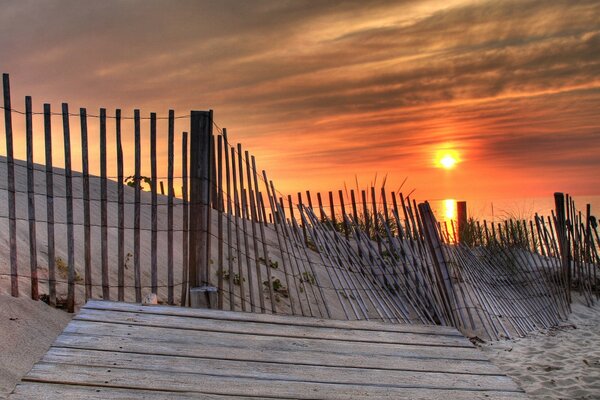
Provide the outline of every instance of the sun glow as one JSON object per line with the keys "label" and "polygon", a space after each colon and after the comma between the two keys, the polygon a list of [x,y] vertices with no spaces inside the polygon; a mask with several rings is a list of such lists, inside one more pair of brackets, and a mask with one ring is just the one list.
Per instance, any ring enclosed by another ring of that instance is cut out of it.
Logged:
{"label": "sun glow", "polygon": [[459,155],[457,151],[445,149],[443,150],[436,151],[435,164],[438,168],[442,168],[448,170],[455,168],[460,161]]}

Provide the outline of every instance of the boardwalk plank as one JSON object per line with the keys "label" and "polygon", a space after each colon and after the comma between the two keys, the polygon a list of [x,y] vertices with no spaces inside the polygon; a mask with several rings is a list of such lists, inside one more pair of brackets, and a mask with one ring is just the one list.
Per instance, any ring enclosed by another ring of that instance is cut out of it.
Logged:
{"label": "boardwalk plank", "polygon": [[412,333],[407,333],[356,330],[348,329],[342,330],[325,326],[301,326],[254,322],[250,321],[242,323],[235,321],[216,319],[202,319],[190,317],[180,317],[167,315],[117,311],[103,311],[92,309],[83,309],[75,319],[89,321],[121,323],[130,325],[168,327],[182,329],[192,329],[202,331],[237,333],[248,333],[267,336],[278,336],[292,338],[317,338],[325,340],[340,340],[353,342],[408,344],[441,347],[464,347],[472,350],[472,345],[465,337]]}
{"label": "boardwalk plank", "polygon": [[428,325],[388,324],[375,321],[343,321],[293,316],[247,313],[232,313],[227,311],[160,306],[142,306],[138,304],[90,300],[84,308],[104,310],[116,310],[179,316],[186,316],[202,318],[222,319],[236,321],[268,322],[278,324],[304,326],[325,326],[340,329],[348,329],[374,331],[401,332],[426,333],[437,335],[446,335],[463,337],[455,328],[451,327]]}
{"label": "boardwalk plank", "polygon": [[107,301],[90,301],[65,329],[41,361],[35,365],[9,398],[13,400],[26,399],[177,399],[332,399],[526,399],[522,390],[453,329],[445,327],[410,325],[389,325],[365,321],[338,321],[274,315],[265,315],[159,306],[145,306]]}
{"label": "boardwalk plank", "polygon": [[388,399],[420,399],[501,398],[512,399],[522,397],[521,393],[479,390],[448,390],[428,389],[420,387],[394,387],[373,383],[369,385],[351,385],[323,382],[296,382],[285,380],[275,380],[257,375],[253,378],[205,375],[190,373],[174,373],[170,371],[154,371],[130,369],[113,369],[100,367],[60,364],[47,364],[42,362],[35,365],[27,377],[27,381],[40,382],[54,382],[65,383],[67,377],[69,383],[86,385],[157,390],[177,392],[196,392],[215,394],[223,394],[269,398],[324,399],[371,399],[375,398]]}
{"label": "boardwalk plank", "polygon": [[510,378],[500,375],[480,375],[421,372],[396,370],[393,374],[389,371],[357,367],[349,368],[338,367],[306,366],[299,368],[296,364],[273,363],[254,361],[220,360],[201,358],[156,355],[62,348],[52,348],[43,359],[44,362],[77,365],[87,365],[114,369],[125,368],[133,368],[141,370],[163,371],[168,370],[175,373],[195,373],[213,375],[248,377],[259,376],[264,379],[317,382],[327,379],[331,382],[347,384],[368,385],[372,384],[372,374],[377,373],[377,384],[402,387],[413,386],[442,389],[458,389],[469,390],[474,387],[483,390],[520,391]]}

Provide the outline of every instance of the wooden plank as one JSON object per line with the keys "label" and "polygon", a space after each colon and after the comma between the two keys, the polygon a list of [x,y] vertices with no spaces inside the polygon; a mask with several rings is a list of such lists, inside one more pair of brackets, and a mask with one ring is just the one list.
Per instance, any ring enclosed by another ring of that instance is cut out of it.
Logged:
{"label": "wooden plank", "polygon": [[102,287],[103,299],[110,299],[110,288],[108,264],[108,231],[107,222],[108,218],[107,199],[107,162],[106,127],[106,110],[103,108],[100,109],[100,157],[101,187],[101,258]]}
{"label": "wooden plank", "polygon": [[192,318],[188,317],[105,310],[82,309],[75,319],[83,321],[110,322],[129,325],[163,327],[177,328],[191,330],[236,333],[243,333],[267,336],[278,336],[292,338],[317,338],[325,340],[340,340],[370,343],[407,344],[440,347],[455,347],[472,348],[471,343],[463,337],[457,336],[447,336],[407,332],[370,331],[311,326],[302,326],[244,321],[234,321],[204,318]]}
{"label": "wooden plank", "polygon": [[157,197],[157,171],[156,148],[156,113],[150,113],[150,152],[151,174],[151,292],[157,295],[158,277],[158,220]]}
{"label": "wooden plank", "polygon": [[65,163],[65,185],[66,207],[67,237],[68,283],[67,306],[67,311],[73,314],[75,303],[75,266],[74,243],[73,208],[73,195],[72,180],[71,157],[70,130],[68,104],[63,102],[62,107],[64,155]]}
{"label": "wooden plank", "polygon": [[118,204],[118,253],[117,257],[118,261],[118,297],[119,301],[124,301],[125,275],[125,249],[124,244],[125,240],[124,219],[125,221],[124,212],[125,207],[124,200],[124,183],[123,160],[123,154],[121,132],[121,110],[117,108],[115,115],[116,142],[117,164],[117,174],[118,184],[117,188],[118,192],[117,198]]}
{"label": "wooden plank", "polygon": [[442,389],[459,389],[468,390],[475,387],[479,390],[492,390],[519,391],[517,385],[507,376],[473,375],[465,374],[450,374],[430,372],[372,370],[358,366],[350,368],[337,367],[305,366],[300,367],[290,364],[269,363],[249,361],[221,360],[127,353],[108,351],[84,350],[61,348],[52,348],[44,357],[42,362],[59,364],[82,365],[109,368],[118,374],[121,369],[133,369],[151,371],[169,371],[169,373],[198,373],[207,375],[250,378],[258,375],[261,379],[298,381],[315,383],[320,382],[362,385],[369,386],[372,382],[373,374],[377,374],[377,384],[383,386],[414,386]]}
{"label": "wooden plank", "polygon": [[47,242],[47,254],[49,277],[49,290],[50,304],[55,305],[56,301],[55,256],[54,221],[54,207],[53,178],[54,176],[52,162],[52,144],[51,121],[51,108],[49,104],[44,104],[44,121],[45,143],[45,152],[46,194]]}
{"label": "wooden plank", "polygon": [[17,243],[16,234],[16,215],[15,192],[14,160],[13,153],[13,140],[12,115],[9,75],[5,73],[3,75],[3,92],[5,123],[5,129],[7,156],[7,177],[8,199],[9,223],[10,269],[11,267],[11,295],[14,297],[19,297],[18,282]]}
{"label": "wooden plank", "polygon": [[36,217],[35,208],[35,187],[34,176],[33,149],[34,145],[33,140],[32,105],[32,101],[30,96],[26,96],[26,135],[27,157],[27,183],[28,205],[29,238],[31,286],[31,297],[35,299],[39,299],[38,286],[37,261]]}
{"label": "wooden plank", "polygon": [[83,196],[84,232],[84,271],[85,297],[86,301],[92,297],[93,293],[91,265],[91,230],[90,226],[91,222],[90,203],[89,172],[88,149],[87,116],[86,108],[80,108],[80,117],[81,139],[82,154]]}
{"label": "wooden plank", "polygon": [[142,306],[138,304],[91,300],[83,308],[87,309],[108,310],[117,310],[141,313],[150,313],[154,314],[218,319],[238,321],[267,322],[277,324],[286,324],[300,326],[322,326],[340,329],[353,329],[370,331],[407,332],[449,336],[462,336],[455,328],[451,327],[429,325],[389,324],[373,321],[349,321],[322,319],[280,315],[276,316],[246,313],[238,313],[216,310],[180,308],[163,306]]}
{"label": "wooden plank", "polygon": [[17,385],[13,393],[10,397],[11,400],[29,400],[33,398],[40,398],[46,400],[78,400],[82,399],[93,400],[136,400],[140,399],[147,400],[162,400],[166,399],[175,400],[205,399],[210,400],[221,400],[225,399],[246,400],[255,400],[256,397],[217,395],[200,392],[182,392],[176,393],[172,391],[147,390],[139,389],[119,388],[103,386],[81,386],[70,383],[65,384],[28,382]]}
{"label": "wooden plank", "polygon": [[398,385],[382,385],[375,382],[368,385],[360,385],[320,382],[293,381],[285,379],[272,380],[267,378],[255,377],[251,378],[218,376],[196,373],[171,373],[164,371],[153,371],[130,369],[121,369],[116,373],[111,369],[100,367],[38,363],[32,369],[25,380],[35,382],[50,382],[68,383],[125,388],[147,389],[180,392],[193,392],[199,390],[213,394],[248,395],[265,398],[334,399],[411,398],[446,399],[450,397],[455,399],[474,398],[524,398],[522,393],[512,391],[460,390],[443,390],[420,387],[414,384],[404,386]]}
{"label": "wooden plank", "polygon": [[[470,368],[471,373],[476,373],[478,368],[498,373],[483,354],[473,348],[459,347],[441,347],[388,343],[379,343],[375,347],[371,343],[359,342],[350,342],[342,340],[311,338],[297,338],[289,340],[276,336],[256,335],[252,333],[236,333],[188,330],[176,328],[147,326],[133,330],[129,325],[107,322],[97,322],[74,320],[63,331],[64,340],[76,337],[97,338],[101,337],[118,338],[119,345],[125,342],[124,336],[129,340],[138,340],[144,343],[165,343],[192,344],[193,348],[208,347],[228,347],[232,349],[242,349],[257,354],[258,359],[262,359],[262,352],[287,352],[290,359],[297,356],[313,356],[319,359],[319,353],[325,352],[343,356],[385,358],[408,367],[409,365],[417,368],[435,371],[455,370],[453,363],[458,362],[463,363],[465,368]],[[489,364],[489,368],[482,365]]]}
{"label": "wooden plank", "polygon": [[174,159],[174,123],[175,115],[174,110],[169,110],[168,117],[168,175],[167,179],[168,187],[168,196],[167,215],[168,219],[167,224],[167,273],[168,295],[168,304],[173,305],[174,303],[174,286],[173,239],[173,228],[174,218],[173,213],[174,191],[173,179]]}
{"label": "wooden plank", "polygon": [[140,266],[141,262],[140,257],[140,220],[141,206],[140,204],[141,190],[141,123],[140,110],[136,109],[134,112],[134,155],[135,159],[134,174],[134,230],[134,281],[136,302],[141,302],[142,295],[141,286],[141,271]]}

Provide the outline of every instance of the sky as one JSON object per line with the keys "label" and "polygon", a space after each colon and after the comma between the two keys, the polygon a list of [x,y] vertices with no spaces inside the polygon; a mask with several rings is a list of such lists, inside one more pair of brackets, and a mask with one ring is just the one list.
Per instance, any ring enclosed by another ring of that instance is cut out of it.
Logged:
{"label": "sky", "polygon": [[[459,0],[429,1],[294,1],[276,0],[254,1],[54,1],[0,0],[0,71],[10,73],[14,108],[23,109],[23,96],[32,95],[36,112],[48,101],[56,111],[65,100],[74,111],[86,106],[89,113],[106,106],[110,114],[118,107],[128,116],[137,108],[163,116],[172,108],[179,116],[193,110],[213,109],[217,125],[227,128],[231,142],[242,142],[283,192],[336,190],[385,182],[389,190],[413,191],[421,199],[482,199],[547,196],[558,190],[577,195],[599,195],[600,187],[600,1],[481,1]],[[439,161],[449,155],[455,163],[452,169],[442,168]],[[177,134],[190,128],[184,118],[177,123]],[[159,140],[166,141],[166,130],[159,124]],[[125,138],[125,155],[132,151],[130,139]],[[167,147],[158,145],[163,161]],[[43,162],[43,151],[36,151],[36,158]],[[25,157],[21,147],[15,155]],[[5,154],[4,138],[0,153]]]}

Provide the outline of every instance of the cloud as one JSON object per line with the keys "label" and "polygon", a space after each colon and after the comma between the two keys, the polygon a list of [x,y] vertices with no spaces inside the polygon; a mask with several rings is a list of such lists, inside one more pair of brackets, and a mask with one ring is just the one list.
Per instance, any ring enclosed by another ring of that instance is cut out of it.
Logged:
{"label": "cloud", "polygon": [[588,179],[600,164],[592,149],[599,146],[600,119],[597,112],[600,101],[600,4],[596,1],[471,1],[467,0],[410,2],[386,1],[175,1],[106,1],[98,2],[62,1],[3,1],[0,19],[0,46],[4,70],[12,73],[17,95],[26,93],[49,102],[69,100],[73,106],[137,108],[162,114],[174,107],[181,115],[189,110],[213,108],[220,124],[228,127],[232,135],[263,156],[265,168],[286,168],[286,185],[293,186],[294,170],[303,169],[319,180],[319,169],[338,169],[337,181],[358,171],[407,169],[426,182],[432,148],[450,143],[465,153],[465,163],[478,162],[490,171],[548,171],[548,183],[552,175],[573,170],[573,179]]}

